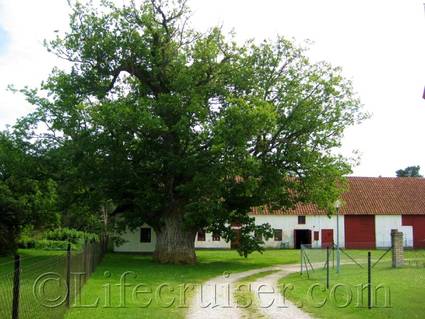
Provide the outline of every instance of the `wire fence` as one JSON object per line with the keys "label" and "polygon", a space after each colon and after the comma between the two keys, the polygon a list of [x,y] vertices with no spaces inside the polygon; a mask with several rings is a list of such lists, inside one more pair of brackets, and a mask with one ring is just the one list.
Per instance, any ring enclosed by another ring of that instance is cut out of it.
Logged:
{"label": "wire fence", "polygon": [[11,256],[0,264],[0,319],[59,319],[63,318],[68,307],[74,303],[84,285],[102,259],[107,247],[105,240],[98,242],[86,242],[81,250],[72,252],[70,244],[67,251],[49,252],[48,256]]}
{"label": "wire fence", "polygon": [[[390,269],[394,267],[403,267],[403,269],[416,268],[420,268],[414,273],[421,276],[425,274],[425,249],[404,249],[401,254],[402,263],[395,265],[395,255],[400,258],[400,251],[395,252],[392,246],[382,247],[369,245],[369,247],[375,247],[375,249],[353,249],[337,248],[335,245],[331,244],[327,247],[320,248],[309,245],[302,245],[300,252],[300,273],[313,283],[319,283],[328,290],[336,289],[339,285],[349,283],[355,287],[361,287],[360,293],[365,289],[367,296],[367,307],[372,308],[377,299],[376,295],[376,291],[384,287],[379,283],[371,281],[374,278],[382,278],[386,275],[390,274]],[[400,259],[396,260],[400,263]]]}
{"label": "wire fence", "polygon": [[[341,247],[337,248],[334,244],[329,244],[329,264],[331,269],[339,270],[338,267],[338,262],[341,267],[348,265],[356,266],[364,269],[368,262],[367,250],[371,250],[371,259],[373,268],[390,268],[392,265],[392,246],[363,243],[361,244],[365,247],[375,247],[371,249],[360,248],[356,249],[348,249]],[[324,268],[327,262],[327,247],[316,247],[309,245],[301,245],[301,272],[307,273],[309,269],[313,272],[317,269]],[[404,267],[425,267],[425,249],[416,249],[405,247],[404,250]],[[362,245],[353,245],[356,247],[360,247]]]}

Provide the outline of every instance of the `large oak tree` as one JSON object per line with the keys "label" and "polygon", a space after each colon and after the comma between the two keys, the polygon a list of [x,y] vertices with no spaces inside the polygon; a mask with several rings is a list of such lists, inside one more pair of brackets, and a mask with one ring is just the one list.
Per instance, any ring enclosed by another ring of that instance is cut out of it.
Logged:
{"label": "large oak tree", "polygon": [[[77,4],[73,5],[69,31],[47,44],[49,50],[72,64],[69,70],[55,69],[40,90],[23,90],[30,102],[37,106],[36,111],[20,121],[17,126],[21,138],[31,139],[36,147],[50,154],[61,154],[61,160],[80,188],[113,202],[124,226],[135,228],[146,222],[158,233],[154,259],[161,262],[182,263],[195,263],[194,241],[196,232],[202,228],[219,233],[227,239],[232,239],[231,225],[237,223],[241,226],[241,253],[246,254],[261,247],[255,233],[269,236],[270,230],[267,225],[255,226],[248,213],[252,207],[288,208],[299,202],[311,202],[331,212],[333,201],[339,196],[344,175],[350,171],[347,161],[335,153],[345,128],[363,119],[359,102],[353,93],[350,82],[342,77],[339,70],[324,62],[311,63],[304,50],[282,36],[273,41],[239,43],[215,27],[204,33],[191,29],[189,9],[184,1],[145,1],[120,8],[104,0],[99,7]],[[34,139],[33,132],[45,131]]]}

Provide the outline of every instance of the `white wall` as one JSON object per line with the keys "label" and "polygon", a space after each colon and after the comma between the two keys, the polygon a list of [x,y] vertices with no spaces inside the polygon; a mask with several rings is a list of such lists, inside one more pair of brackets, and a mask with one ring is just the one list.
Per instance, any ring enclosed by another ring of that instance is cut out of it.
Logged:
{"label": "white wall", "polygon": [[[298,216],[290,215],[279,216],[277,215],[259,215],[257,216],[253,216],[257,225],[265,223],[269,223],[273,229],[283,229],[282,242],[288,243],[290,248],[294,248],[294,229],[309,229],[312,233],[312,243],[313,247],[321,247],[321,229],[333,229],[334,240],[336,243],[336,216],[329,217],[325,215],[306,216],[306,224],[298,224]],[[339,234],[340,246],[344,248],[344,216],[340,214],[339,219],[340,232]],[[281,246],[281,242],[276,241],[272,238],[266,242],[265,247],[278,248]],[[314,241],[313,231],[319,231],[319,241]]]}
{"label": "white wall", "polygon": [[[272,238],[265,243],[265,247],[270,248],[280,248],[282,243],[286,243],[290,248],[294,248],[294,229],[308,229],[312,231],[312,239],[314,231],[319,231],[319,241],[311,241],[314,247],[321,247],[321,229],[334,229],[334,239],[336,242],[336,216],[307,216],[305,224],[298,224],[298,216],[294,216],[290,215],[286,216],[260,215],[255,215],[255,221],[257,225],[265,223],[269,223],[273,229],[282,229],[282,241],[276,241]],[[114,247],[114,251],[119,252],[153,252],[155,248],[156,234],[152,229],[151,243],[140,243],[140,227],[136,231],[132,232],[128,229],[121,237],[126,241],[123,245]],[[212,241],[212,233],[206,233],[206,241],[201,241],[195,240],[195,248],[203,248],[230,249],[231,243],[220,238],[220,241]],[[344,215],[339,216],[340,230],[340,246],[344,248]],[[149,227],[146,224],[141,227]]]}
{"label": "white wall", "polygon": [[226,243],[226,241],[221,237],[220,236],[220,241],[213,241],[212,237],[212,233],[206,233],[205,236],[205,241],[198,241],[196,236],[195,243],[195,248],[201,248],[199,249],[206,248],[215,248],[230,249],[230,242]]}
{"label": "white wall", "polygon": [[[155,230],[151,229],[151,243],[140,243],[140,227],[134,231],[126,230],[121,236],[126,242],[120,246],[114,246],[114,252],[153,252],[155,249],[156,239],[156,235]],[[220,237],[220,241],[213,241],[212,237],[212,233],[206,233],[206,241],[197,241],[197,237],[195,240],[195,248],[213,248],[230,249],[230,242],[226,243],[224,239]],[[141,227],[150,227],[145,224]]]}
{"label": "white wall", "polygon": [[[309,229],[312,233],[312,243],[313,247],[321,247],[322,242],[321,233],[321,229],[333,229],[334,240],[336,243],[336,215],[330,217],[320,215],[310,216],[306,216],[306,224],[298,224],[298,216],[288,215],[283,216],[273,215],[256,215],[257,216],[253,216],[257,225],[265,223],[269,223],[273,229],[282,229],[282,241],[274,241],[273,237],[265,243],[265,247],[272,248],[280,248],[282,243],[287,243],[291,249],[294,247],[294,229]],[[397,229],[404,233],[404,238],[405,246],[410,247],[413,243],[413,231],[411,226],[402,226],[401,215],[375,215],[375,225],[376,243],[378,247],[389,247],[391,244],[391,229]],[[151,243],[140,243],[140,228],[134,232],[128,231],[121,236],[127,242],[118,247],[114,247],[114,251],[121,252],[153,252],[155,248],[156,234],[152,229]],[[212,233],[206,233],[206,241],[195,241],[195,248],[215,248],[230,249],[230,242],[225,242],[222,237],[219,241],[212,241]],[[340,214],[339,219],[340,232],[339,237],[341,247],[345,246],[344,220],[344,216]],[[319,241],[314,241],[314,231],[319,231]],[[142,227],[149,227],[145,225]]]}
{"label": "white wall", "polygon": [[376,245],[378,247],[391,247],[391,229],[397,229],[403,233],[403,239],[406,247],[413,247],[413,231],[412,226],[402,226],[402,215],[375,215],[375,223]]}
{"label": "white wall", "polygon": [[[153,252],[155,248],[156,239],[156,235],[152,228],[151,233],[151,243],[140,243],[140,228],[138,228],[134,231],[126,230],[121,236],[126,242],[122,245],[118,246],[114,246],[114,251],[117,252]],[[141,227],[148,227],[150,226],[144,225]]]}

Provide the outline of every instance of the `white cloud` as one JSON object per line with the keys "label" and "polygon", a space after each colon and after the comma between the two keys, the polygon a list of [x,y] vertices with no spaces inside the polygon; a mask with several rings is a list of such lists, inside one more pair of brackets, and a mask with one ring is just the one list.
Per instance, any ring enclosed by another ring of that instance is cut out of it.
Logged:
{"label": "white cloud", "polygon": [[[424,13],[422,0],[367,1],[351,0],[295,1],[283,0],[190,0],[194,13],[194,23],[196,27],[205,29],[215,24],[223,24],[227,30],[234,28],[240,39],[257,38],[273,38],[277,34],[295,37],[299,42],[309,38],[315,42],[310,55],[317,60],[326,60],[343,67],[345,75],[352,79],[366,109],[373,114],[373,118],[360,126],[348,130],[344,142],[343,153],[349,155],[353,149],[358,149],[362,155],[360,166],[355,169],[356,175],[387,176],[394,175],[394,171],[407,165],[420,164],[425,171],[425,152],[421,146],[424,135],[425,101],[421,97],[425,80],[424,74],[425,68]],[[20,87],[24,85],[35,86],[48,75],[52,67],[63,63],[48,53],[42,46],[42,40],[53,36],[53,30],[66,30],[68,8],[65,0],[26,1],[22,0],[0,0],[0,24],[8,33],[11,41],[7,53],[0,56],[0,128],[30,111],[31,107],[24,102],[22,98],[5,91],[6,84],[13,83]]]}

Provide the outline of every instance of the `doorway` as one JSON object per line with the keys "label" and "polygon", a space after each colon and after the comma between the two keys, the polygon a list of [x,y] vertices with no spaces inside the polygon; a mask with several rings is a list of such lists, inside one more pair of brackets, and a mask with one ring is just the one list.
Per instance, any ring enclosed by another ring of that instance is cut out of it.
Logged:
{"label": "doorway", "polygon": [[311,245],[311,239],[312,241],[311,234],[311,230],[305,229],[298,229],[294,230],[294,248],[299,249],[301,248],[301,245]]}
{"label": "doorway", "polygon": [[231,241],[231,249],[238,249],[240,246],[240,229],[236,228],[233,229],[234,234],[234,238]]}
{"label": "doorway", "polygon": [[333,243],[333,229],[322,229],[321,231],[322,241],[321,239],[322,248],[324,248],[331,247]]}

